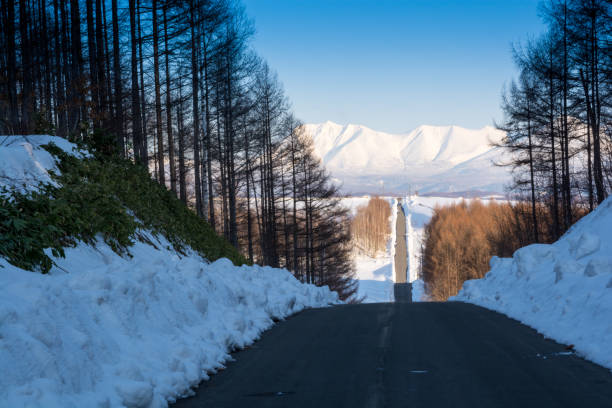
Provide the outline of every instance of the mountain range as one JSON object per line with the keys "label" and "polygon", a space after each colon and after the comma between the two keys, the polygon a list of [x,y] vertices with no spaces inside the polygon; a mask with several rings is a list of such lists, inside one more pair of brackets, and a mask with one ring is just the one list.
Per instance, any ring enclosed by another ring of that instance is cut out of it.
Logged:
{"label": "mountain range", "polygon": [[423,125],[408,133],[394,134],[376,131],[361,125],[340,125],[329,121],[321,124],[307,124],[303,127],[313,140],[315,151],[336,183],[340,183],[342,192],[348,194],[404,194],[417,191],[421,194],[457,195],[470,196],[503,194],[505,185],[511,181],[509,168],[494,165],[504,161],[505,152],[493,144],[501,141],[506,133],[490,126],[475,130],[454,126],[433,126]]}

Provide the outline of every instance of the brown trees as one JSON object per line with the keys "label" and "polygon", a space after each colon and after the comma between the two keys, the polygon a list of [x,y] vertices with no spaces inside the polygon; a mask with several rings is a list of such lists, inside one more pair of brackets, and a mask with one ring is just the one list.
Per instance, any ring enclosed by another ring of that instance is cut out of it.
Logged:
{"label": "brown trees", "polygon": [[425,243],[423,257],[423,275],[428,293],[433,300],[445,300],[450,296],[456,295],[465,280],[481,278],[487,271],[487,265],[492,253],[488,235],[496,230],[495,216],[498,208],[496,204],[487,207],[475,200],[472,204],[462,203],[435,209],[434,214],[425,230]]}
{"label": "brown trees", "polygon": [[[485,205],[479,200],[468,202],[464,201],[444,207],[436,207],[433,216],[426,227],[422,257],[423,277],[429,294],[433,300],[445,300],[450,296],[454,296],[461,288],[465,280],[482,278],[489,270],[489,261],[492,256],[509,257],[519,248],[535,243],[533,232],[533,205],[526,201],[511,203],[506,202],[500,203],[493,201]],[[539,242],[548,243],[556,240],[551,209],[547,205],[537,204],[535,210],[537,219],[544,228],[540,230]],[[587,213],[583,208],[575,207],[571,210],[578,219]]]}
{"label": "brown trees", "polygon": [[385,250],[390,232],[390,225],[389,218],[391,214],[391,209],[389,203],[383,199],[378,197],[374,197],[369,200],[367,205],[358,208],[355,216],[351,222],[351,234],[354,245],[369,256],[374,257],[380,252]]}
{"label": "brown trees", "polygon": [[[465,280],[482,278],[488,270],[488,262],[492,256],[510,256],[521,244],[519,235],[524,227],[528,234],[530,229],[523,225],[516,225],[513,218],[515,214],[513,207],[508,203],[498,204],[494,202],[486,205],[477,200],[470,203],[463,202],[445,207],[437,207],[425,231],[425,243],[423,253],[423,276],[428,294],[435,300],[444,300],[457,294]],[[529,206],[522,206],[527,209],[529,215]]]}

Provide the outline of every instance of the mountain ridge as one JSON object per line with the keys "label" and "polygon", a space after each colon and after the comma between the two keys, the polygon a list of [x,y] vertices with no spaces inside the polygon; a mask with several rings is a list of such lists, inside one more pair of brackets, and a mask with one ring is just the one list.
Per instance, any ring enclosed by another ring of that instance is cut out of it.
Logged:
{"label": "mountain ridge", "polygon": [[390,193],[403,193],[409,190],[417,190],[428,193],[480,192],[484,195],[504,193],[506,184],[510,181],[510,170],[493,165],[506,155],[502,149],[493,145],[502,140],[506,133],[491,126],[485,126],[480,129],[469,129],[454,125],[440,126],[422,125],[409,132],[396,134],[377,131],[363,125],[353,124],[342,125],[329,121],[304,125],[305,132],[312,137],[315,152],[335,180],[341,183],[343,193],[380,193],[383,187]]}

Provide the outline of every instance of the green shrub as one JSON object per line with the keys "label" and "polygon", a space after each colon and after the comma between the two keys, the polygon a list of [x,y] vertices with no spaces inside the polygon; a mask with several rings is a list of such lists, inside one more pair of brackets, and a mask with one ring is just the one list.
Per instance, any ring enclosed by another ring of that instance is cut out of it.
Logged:
{"label": "green shrub", "polygon": [[141,230],[146,229],[166,237],[177,251],[184,254],[187,245],[211,261],[225,256],[237,264],[244,264],[246,260],[223,238],[218,236],[206,222],[189,209],[170,192],[152,180],[145,169],[126,160],[106,157],[79,159],[64,152],[56,146],[47,144],[46,149],[60,159],[59,164],[60,174],[52,176],[60,187],[41,185],[38,190],[27,194],[12,192],[0,199],[0,255],[16,266],[26,269],[48,272],[53,262],[44,252],[44,248],[50,248],[54,256],[64,256],[63,248],[76,245],[79,240],[92,245],[99,236],[118,254],[129,256],[129,248],[135,239],[146,240]]}
{"label": "green shrub", "polygon": [[0,256],[7,259],[11,263],[26,270],[38,270],[45,273],[52,267],[52,261],[44,252],[44,248],[51,248],[53,255],[58,256],[64,256],[63,247],[68,242],[62,242],[63,231],[55,225],[48,224],[45,216],[40,216],[49,213],[49,205],[51,200],[28,200],[22,195],[14,195],[15,201],[9,201],[8,197],[0,196],[0,248]]}

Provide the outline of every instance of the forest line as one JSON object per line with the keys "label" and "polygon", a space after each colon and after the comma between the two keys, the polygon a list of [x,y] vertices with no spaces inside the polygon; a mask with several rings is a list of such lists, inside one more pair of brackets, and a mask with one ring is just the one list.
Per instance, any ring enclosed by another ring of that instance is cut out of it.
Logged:
{"label": "forest line", "polygon": [[[515,197],[530,203],[530,211],[524,215],[530,219],[531,242],[545,242],[549,239],[556,240],[579,218],[585,208],[589,213],[607,197],[612,189],[612,5],[606,0],[552,0],[541,3],[542,13],[548,29],[543,35],[514,47],[514,59],[520,74],[504,91],[502,105],[505,120],[498,126],[508,133],[500,145],[511,154],[511,160],[503,164],[512,167],[514,182],[511,191]],[[538,217],[538,206],[546,206],[552,218]]]}
{"label": "forest line", "polygon": [[508,154],[508,160],[498,164],[507,166],[512,170],[513,182],[508,191],[511,202],[484,205],[480,202],[462,203],[436,208],[425,232],[425,244],[422,254],[422,272],[430,296],[437,300],[444,300],[458,292],[465,280],[482,278],[489,269],[489,260],[492,256],[509,257],[519,248],[535,243],[551,243],[557,241],[576,221],[596,208],[612,192],[612,3],[604,0],[548,0],[541,3],[542,16],[547,25],[547,31],[539,37],[515,46],[512,53],[520,76],[504,89],[502,103],[504,120],[497,126],[507,133],[500,145]]}
{"label": "forest line", "polygon": [[252,262],[289,268],[301,281],[330,286],[346,299],[355,292],[350,254],[348,215],[336,198],[337,190],[313,153],[311,141],[291,111],[290,104],[275,73],[249,44],[255,29],[240,2],[231,0],[84,0],[1,0],[0,26],[0,132],[7,134],[49,133],[84,143],[100,153],[123,157],[147,167],[154,178],[178,196]]}

